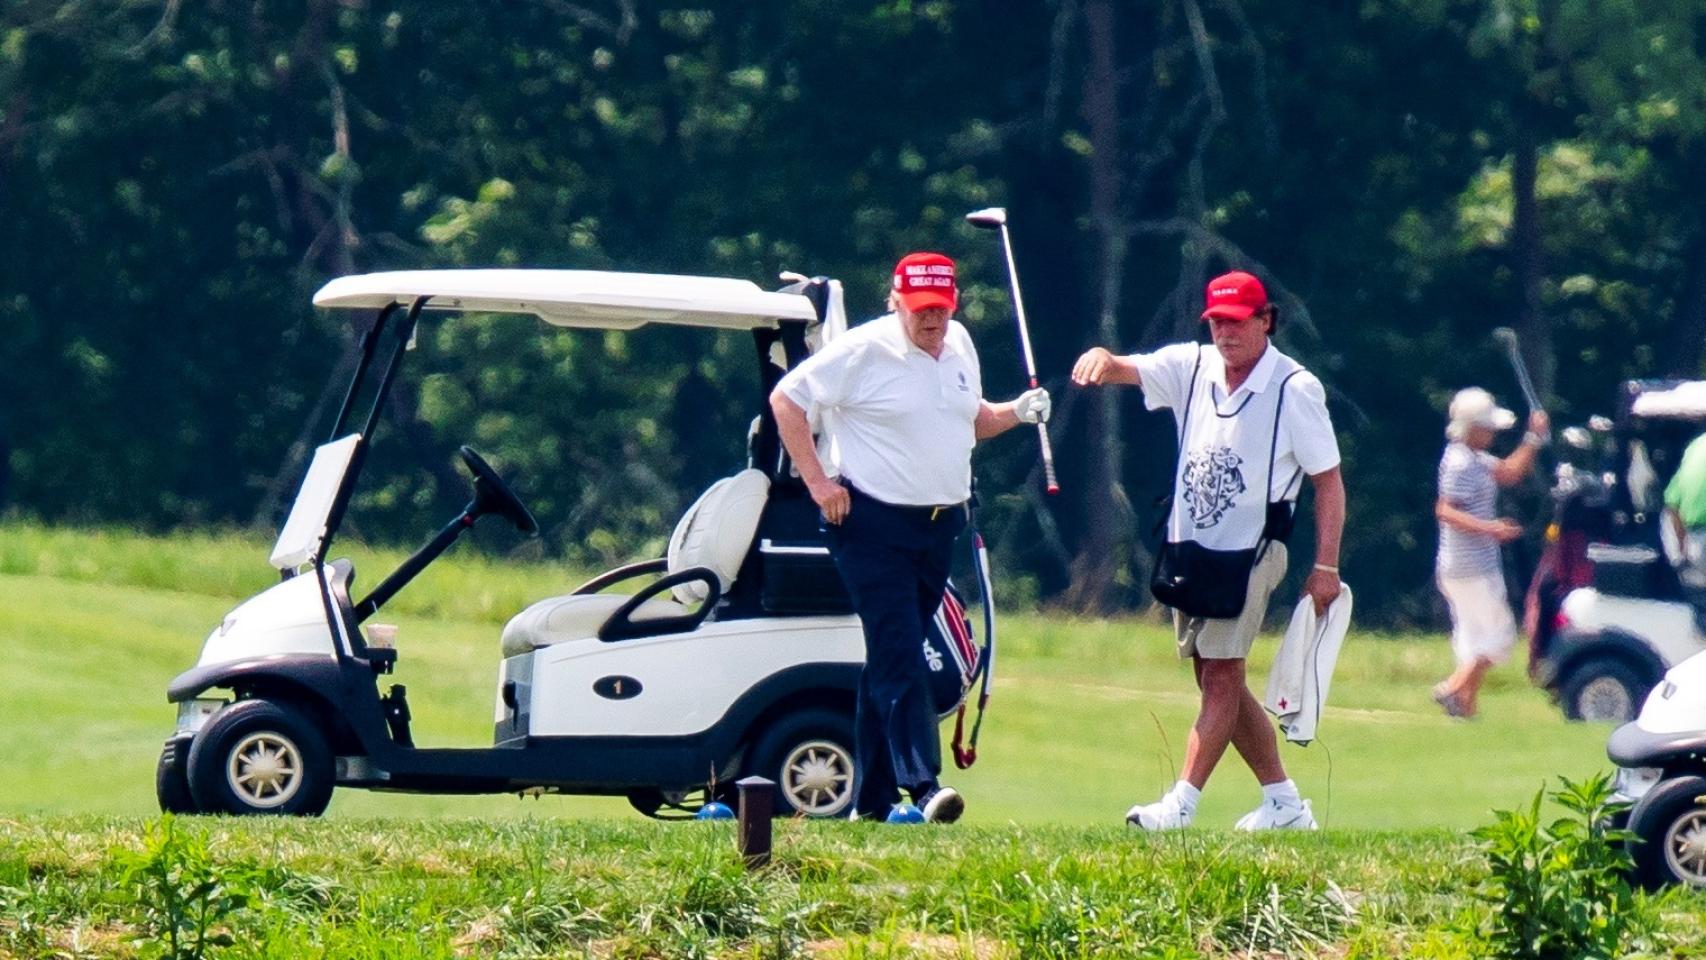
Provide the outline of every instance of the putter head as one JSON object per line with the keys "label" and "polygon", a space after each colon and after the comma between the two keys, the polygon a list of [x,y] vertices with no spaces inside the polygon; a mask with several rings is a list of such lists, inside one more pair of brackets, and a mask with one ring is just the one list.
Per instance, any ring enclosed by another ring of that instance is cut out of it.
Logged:
{"label": "putter head", "polygon": [[965,219],[974,226],[984,229],[996,229],[1006,224],[1007,213],[1005,207],[989,207],[966,214]]}
{"label": "putter head", "polygon": [[1508,327],[1500,327],[1492,329],[1491,333],[1492,337],[1502,345],[1508,348],[1515,349],[1518,343],[1518,339],[1514,330]]}

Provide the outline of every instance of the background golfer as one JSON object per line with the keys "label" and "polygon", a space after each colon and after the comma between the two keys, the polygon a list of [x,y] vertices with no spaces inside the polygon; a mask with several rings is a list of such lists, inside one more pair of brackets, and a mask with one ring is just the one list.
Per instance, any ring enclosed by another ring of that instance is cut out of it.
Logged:
{"label": "background golfer", "polygon": [[[770,397],[782,441],[828,526],[830,547],[863,625],[867,656],[859,685],[855,733],[855,817],[884,818],[905,789],[929,821],[952,822],[964,811],[964,799],[938,782],[941,765],[937,719],[928,694],[923,650],[927,626],[944,596],[953,542],[966,525],[971,476],[970,457],[975,442],[1023,423],[1046,422],[1050,400],[1045,390],[1031,389],[1009,403],[983,401],[978,358],[966,328],[951,318],[958,301],[953,260],[938,253],[912,253],[895,266],[889,303],[892,313],[848,331],[786,375]],[[820,425],[827,449],[827,467],[814,446],[812,424]]]}
{"label": "background golfer", "polygon": [[1457,669],[1434,688],[1433,697],[1450,716],[1472,717],[1478,709],[1478,693],[1487,670],[1508,658],[1516,639],[1516,625],[1507,593],[1500,557],[1500,545],[1520,537],[1523,528],[1511,518],[1495,516],[1498,488],[1515,485],[1530,473],[1538,450],[1548,439],[1549,422],[1544,411],[1531,412],[1525,439],[1515,452],[1501,460],[1487,450],[1499,432],[1516,425],[1515,413],[1498,406],[1490,392],[1473,387],[1457,391],[1449,407],[1448,438],[1438,469],[1438,496],[1435,513],[1440,525],[1436,570],[1438,587],[1448,604],[1453,626],[1451,640]]}
{"label": "background golfer", "polygon": [[[1339,453],[1320,382],[1269,342],[1279,317],[1257,277],[1236,271],[1210,281],[1203,319],[1209,324],[1213,345],[1173,344],[1153,353],[1117,356],[1098,346],[1079,357],[1072,374],[1075,384],[1138,384],[1149,409],[1171,408],[1182,435],[1168,539],[1189,538],[1207,547],[1248,546],[1266,531],[1270,502],[1281,504],[1288,523],[1304,474],[1313,482],[1316,495],[1316,563],[1304,586],[1320,613],[1340,592],[1337,564],[1345,509]],[[1251,574],[1242,613],[1234,619],[1207,619],[1174,613],[1179,656],[1191,658],[1201,695],[1199,713],[1187,740],[1184,775],[1158,802],[1133,806],[1126,821],[1147,829],[1176,829],[1191,823],[1202,789],[1230,742],[1253,771],[1262,787],[1263,804],[1236,824],[1241,829],[1314,828],[1312,812],[1282,768],[1275,731],[1246,683],[1246,659],[1265,615],[1269,597],[1285,573],[1287,553],[1282,541],[1262,551]]]}

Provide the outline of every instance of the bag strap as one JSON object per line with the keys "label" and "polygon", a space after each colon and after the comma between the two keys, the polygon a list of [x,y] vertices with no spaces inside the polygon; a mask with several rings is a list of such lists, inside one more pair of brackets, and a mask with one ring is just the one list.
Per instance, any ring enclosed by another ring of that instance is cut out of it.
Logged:
{"label": "bag strap", "polygon": [[977,758],[977,744],[990,695],[995,649],[995,619],[993,591],[988,562],[987,548],[975,521],[977,501],[975,488],[968,509],[968,526],[972,535],[972,557],[982,603],[985,639],[980,657],[977,678],[980,683],[976,717],[970,733],[969,743],[964,740],[964,724],[969,698],[969,690],[958,707],[951,747],[956,766],[960,769],[967,769],[975,763]]}
{"label": "bag strap", "polygon": [[[1279,387],[1270,442],[1270,452],[1266,482],[1263,492],[1264,508],[1264,523],[1262,536],[1258,540],[1255,563],[1260,563],[1272,541],[1267,535],[1268,529],[1265,512],[1276,502],[1269,499],[1271,495],[1271,484],[1277,453],[1277,437],[1281,421],[1286,390],[1291,379],[1304,370],[1300,365],[1283,378]],[[1290,486],[1291,480],[1287,480],[1286,489]],[[1282,490],[1282,502],[1284,498]]]}
{"label": "bag strap", "polygon": [[1184,400],[1185,408],[1179,428],[1178,441],[1180,452],[1183,453],[1183,447],[1187,431],[1192,398],[1194,398],[1194,388],[1200,371],[1203,349],[1199,342],[1197,356]]}
{"label": "bag strap", "polygon": [[[1287,386],[1292,378],[1304,371],[1300,367],[1287,375],[1280,384],[1270,443],[1270,455],[1268,465],[1268,486],[1264,491],[1264,503],[1273,503],[1269,498],[1274,467],[1277,455],[1277,437],[1280,426]],[[1284,488],[1288,490],[1292,481],[1288,480]]]}
{"label": "bag strap", "polygon": [[1157,521],[1156,525],[1158,529],[1165,527],[1165,539],[1171,539],[1174,533],[1171,522],[1173,511],[1173,501],[1179,480],[1179,472],[1183,467],[1186,441],[1189,419],[1196,383],[1200,372],[1203,350],[1202,344],[1199,343],[1196,359],[1184,399],[1184,411],[1180,421],[1174,474],[1169,485],[1168,492],[1164,498],[1167,504],[1167,509]]}

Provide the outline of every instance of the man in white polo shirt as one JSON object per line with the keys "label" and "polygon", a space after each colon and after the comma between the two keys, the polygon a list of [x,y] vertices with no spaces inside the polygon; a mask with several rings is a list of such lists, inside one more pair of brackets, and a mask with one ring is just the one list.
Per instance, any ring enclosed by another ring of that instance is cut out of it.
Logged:
{"label": "man in white polo shirt", "polygon": [[[1148,409],[1171,408],[1181,439],[1167,543],[1190,545],[1183,552],[1224,560],[1241,554],[1248,577],[1240,598],[1222,595],[1203,603],[1200,595],[1240,581],[1221,567],[1196,570],[1197,597],[1185,589],[1189,568],[1170,584],[1179,656],[1191,658],[1201,695],[1199,713],[1187,740],[1183,776],[1158,802],[1134,806],[1126,815],[1129,824],[1150,830],[1181,828],[1191,823],[1202,790],[1229,743],[1252,769],[1262,787],[1263,804],[1238,822],[1239,829],[1315,828],[1311,810],[1282,768],[1275,731],[1246,683],[1246,661],[1274,590],[1286,571],[1285,543],[1303,476],[1315,486],[1316,562],[1303,588],[1321,614],[1339,594],[1338,559],[1345,503],[1338,448],[1319,380],[1269,342],[1279,318],[1258,278],[1236,271],[1210,281],[1204,319],[1214,344],[1177,343],[1148,354],[1117,356],[1098,346],[1080,356],[1072,375],[1079,385],[1128,384],[1140,386]],[[1238,613],[1222,618],[1186,615],[1178,606],[1237,606]],[[1154,587],[1159,597],[1169,585],[1165,578]]]}
{"label": "man in white polo shirt", "polygon": [[[978,358],[966,328],[951,318],[958,301],[953,261],[940,253],[912,253],[896,264],[889,303],[892,313],[848,331],[788,373],[770,395],[782,442],[827,524],[831,551],[862,623],[867,653],[858,691],[855,733],[855,817],[885,819],[905,789],[929,822],[953,822],[963,813],[964,800],[953,788],[940,786],[940,741],[927,686],[924,647],[927,625],[943,599],[954,541],[966,525],[973,444],[1021,424],[1047,421],[1049,394],[1034,388],[1006,404],[983,401]],[[813,423],[819,424],[827,446],[827,468],[813,442]]]}

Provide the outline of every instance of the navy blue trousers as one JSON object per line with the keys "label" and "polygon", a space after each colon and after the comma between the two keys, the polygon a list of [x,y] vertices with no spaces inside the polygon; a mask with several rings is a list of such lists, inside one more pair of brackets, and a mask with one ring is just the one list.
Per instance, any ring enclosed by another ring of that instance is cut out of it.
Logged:
{"label": "navy blue trousers", "polygon": [[861,818],[885,816],[905,788],[915,799],[936,784],[941,768],[938,722],[927,684],[927,665],[923,651],[927,628],[941,602],[948,578],[953,544],[968,522],[964,508],[944,509],[931,518],[931,508],[893,507],[853,490],[850,511],[841,525],[827,525],[829,546],[863,627],[866,655],[857,695],[854,753],[855,765],[855,808]]}

